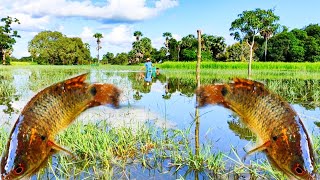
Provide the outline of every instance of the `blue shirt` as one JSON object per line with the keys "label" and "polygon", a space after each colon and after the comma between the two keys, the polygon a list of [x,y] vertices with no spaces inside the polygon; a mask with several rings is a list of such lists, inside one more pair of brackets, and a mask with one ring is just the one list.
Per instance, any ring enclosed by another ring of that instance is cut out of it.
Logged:
{"label": "blue shirt", "polygon": [[152,69],[152,62],[150,61],[145,63],[146,71],[151,71]]}

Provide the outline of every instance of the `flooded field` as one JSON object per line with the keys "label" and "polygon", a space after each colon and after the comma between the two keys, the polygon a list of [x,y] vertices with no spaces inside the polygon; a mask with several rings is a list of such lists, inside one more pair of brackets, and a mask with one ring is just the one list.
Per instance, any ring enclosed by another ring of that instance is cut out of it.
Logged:
{"label": "flooded field", "polygon": [[[84,67],[22,68],[0,68],[0,152],[4,147],[9,133],[20,112],[31,97],[44,88],[54,83],[79,74],[89,72],[89,82],[112,83],[122,89],[120,108],[116,109],[106,106],[97,107],[83,112],[67,130],[59,134],[57,141],[76,155],[78,157],[74,159],[63,153],[55,154],[47,166],[31,179],[159,179],[285,179],[282,173],[274,170],[262,152],[252,154],[243,161],[244,154],[254,146],[255,136],[245,127],[234,113],[220,106],[207,106],[199,110],[200,114],[200,157],[194,155],[195,127],[195,82],[192,75],[185,77],[190,71],[176,73],[172,70],[168,71],[163,71],[149,83],[144,82],[143,72],[133,70],[113,70],[109,69]],[[313,140],[314,148],[318,155],[320,143],[319,129],[320,123],[320,80],[292,78],[288,79],[257,79],[272,90],[279,94],[290,103],[302,119]],[[217,79],[204,79],[201,83],[230,82],[229,77]]]}

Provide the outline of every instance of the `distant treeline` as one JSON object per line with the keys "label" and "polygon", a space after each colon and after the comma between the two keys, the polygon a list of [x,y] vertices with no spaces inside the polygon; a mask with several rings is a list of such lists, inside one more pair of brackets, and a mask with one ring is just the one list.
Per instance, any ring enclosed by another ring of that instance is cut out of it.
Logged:
{"label": "distant treeline", "polygon": [[[290,31],[286,30],[276,34],[269,39],[267,47],[267,56],[264,57],[265,40],[257,35],[254,47],[254,53],[253,57],[255,61],[308,62],[320,62],[320,26],[317,24],[311,24],[301,29],[294,29]],[[33,61],[39,64],[82,64],[97,63],[97,58],[90,57],[89,50],[89,45],[82,42],[80,38],[69,38],[58,32],[45,31],[38,34],[29,44],[29,51],[33,54],[29,57],[22,57],[21,59],[11,58],[11,60],[28,61]],[[123,52],[115,55],[109,52],[103,55],[100,63],[105,64],[132,64],[141,63],[145,57],[151,57],[153,62],[178,61],[196,61],[197,38],[191,34],[178,41],[172,37],[168,39],[168,50],[165,46],[157,50],[151,46],[151,40],[146,37],[139,39],[144,46],[150,46],[147,49],[140,45],[136,46],[137,40],[133,44],[133,50],[127,53]],[[202,61],[247,61],[249,58],[249,46],[244,42],[242,43],[238,42],[229,46],[226,45],[223,37],[203,34],[202,39],[203,39],[202,56]],[[138,58],[134,48],[140,48],[143,50]]]}
{"label": "distant treeline", "polygon": [[[207,34],[204,33],[201,38],[202,61],[247,61],[252,58],[254,61],[285,62],[320,62],[320,28],[319,24],[311,24],[299,29],[293,29],[289,31],[287,27],[282,25],[278,24],[280,17],[275,15],[273,9],[265,10],[259,8],[249,11],[244,11],[231,23],[230,34],[237,42],[231,45],[227,46],[224,37]],[[71,38],[67,37],[60,32],[54,31],[43,31],[36,35],[29,43],[28,50],[32,56],[19,59],[22,61],[29,60],[42,64],[88,64],[92,63],[113,64],[138,64],[145,61],[146,58],[151,58],[152,62],[178,61],[176,62],[195,61],[197,58],[197,48],[198,44],[197,37],[191,33],[180,40],[175,39],[170,32],[165,32],[161,35],[165,38],[162,48],[157,49],[153,47],[151,39],[143,36],[142,32],[136,31],[132,34],[136,39],[132,44],[132,49],[128,52],[124,52],[116,54],[109,52],[103,55],[101,60],[90,56],[90,48],[98,49],[98,55],[101,48],[103,48],[100,41],[103,37],[101,33],[97,33],[91,38],[97,38],[97,47],[90,47],[88,43],[83,43],[81,39],[77,37]],[[9,54],[12,50],[11,46],[6,46],[2,45],[2,51]],[[10,36],[9,40],[13,38],[15,34]],[[2,55],[4,60],[7,55]],[[0,27],[0,38],[2,32]]]}

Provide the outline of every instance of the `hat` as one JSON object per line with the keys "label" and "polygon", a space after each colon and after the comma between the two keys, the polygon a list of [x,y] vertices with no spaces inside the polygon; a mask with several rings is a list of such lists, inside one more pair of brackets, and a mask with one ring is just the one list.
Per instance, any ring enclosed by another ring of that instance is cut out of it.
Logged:
{"label": "hat", "polygon": [[146,61],[150,61],[150,58],[147,58]]}

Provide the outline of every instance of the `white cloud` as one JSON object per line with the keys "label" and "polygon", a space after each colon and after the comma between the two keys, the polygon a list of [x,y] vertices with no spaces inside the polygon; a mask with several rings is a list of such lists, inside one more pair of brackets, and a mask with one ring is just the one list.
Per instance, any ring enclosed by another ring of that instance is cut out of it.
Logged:
{"label": "white cloud", "polygon": [[178,6],[178,1],[172,0],[159,0],[161,1],[156,1],[155,6],[157,9],[162,10],[163,10],[175,7],[176,6]]}
{"label": "white cloud", "polygon": [[132,26],[124,25],[120,25],[113,28],[110,33],[108,33],[105,37],[106,43],[112,45],[125,46],[125,47],[129,45],[131,46],[132,43],[135,39],[133,35],[133,30]]}
{"label": "white cloud", "polygon": [[81,37],[83,41],[87,42],[92,41],[94,33],[93,32],[92,28],[86,27],[87,26],[83,27],[83,30],[80,35],[80,39]]}
{"label": "white cloud", "polygon": [[48,16],[61,17],[79,17],[96,19],[108,21],[108,20],[115,21],[137,21],[142,20],[153,17],[165,10],[169,8],[172,8],[178,5],[178,0],[156,0],[153,6],[147,6],[146,0],[107,0],[105,5],[101,6],[95,5],[92,1],[88,0],[81,1],[61,0],[49,1],[51,0],[40,0],[36,1],[26,0],[14,0],[6,5],[7,9],[11,9],[11,12],[15,13],[19,13],[30,14],[30,15],[40,17],[50,15]]}
{"label": "white cloud", "polygon": [[50,21],[50,17],[49,16],[45,16],[37,18],[34,18],[27,14],[17,13],[10,16],[17,18],[20,22],[20,24],[13,24],[13,26],[12,26],[14,29],[26,31],[39,31],[44,30],[46,29],[46,25],[48,25]]}
{"label": "white cloud", "polygon": [[[132,43],[135,39],[133,35],[133,27],[129,25],[121,24],[114,26],[110,26],[111,29],[107,32],[99,32],[102,33],[103,37],[101,40],[102,44],[101,54],[105,54],[107,52],[111,52],[115,53],[122,52],[126,52],[130,50],[132,45]],[[96,40],[93,36],[96,31],[93,28],[89,27],[84,27],[82,31],[79,36],[85,43],[89,43],[91,48],[91,54],[92,54],[94,58],[96,53],[97,55],[96,49],[97,43],[96,45]],[[71,37],[71,34],[67,36]]]}
{"label": "white cloud", "polygon": [[[97,3],[92,0],[57,0],[53,1],[49,0],[0,0],[0,17],[10,16],[18,18],[22,24],[12,26],[24,36],[14,45],[15,50],[13,54],[18,57],[26,55],[27,42],[33,38],[32,34],[36,34],[41,31],[46,30],[56,30],[71,37],[81,37],[83,41],[90,44],[92,54],[95,54],[96,40],[92,37],[95,32],[101,32],[104,37],[102,40],[102,52],[106,51],[113,52],[125,52],[131,49],[132,43],[134,41],[133,32],[133,26],[125,23],[129,23],[140,21],[151,18],[168,9],[178,6],[178,0],[107,0]],[[27,35],[22,33],[30,33]]]}

